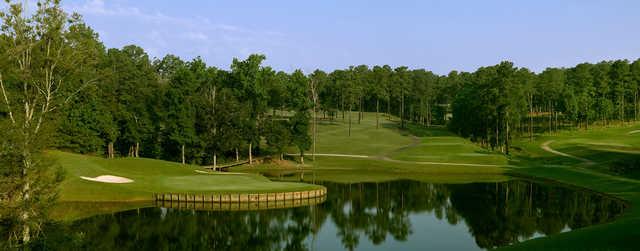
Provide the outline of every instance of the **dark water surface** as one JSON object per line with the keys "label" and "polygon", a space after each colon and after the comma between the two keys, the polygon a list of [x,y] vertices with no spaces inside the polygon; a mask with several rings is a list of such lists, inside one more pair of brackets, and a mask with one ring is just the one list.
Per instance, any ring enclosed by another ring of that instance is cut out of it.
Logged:
{"label": "dark water surface", "polygon": [[46,229],[44,237],[38,242],[38,248],[60,250],[319,250],[474,250],[498,247],[545,235],[550,235],[612,220],[624,210],[624,204],[618,200],[590,192],[552,184],[518,180],[498,183],[434,184],[403,180],[390,182],[350,184],[320,183],[328,188],[328,196],[323,204],[286,209],[229,212],[184,210],[161,208],[147,208],[96,216],[66,224],[57,224]]}

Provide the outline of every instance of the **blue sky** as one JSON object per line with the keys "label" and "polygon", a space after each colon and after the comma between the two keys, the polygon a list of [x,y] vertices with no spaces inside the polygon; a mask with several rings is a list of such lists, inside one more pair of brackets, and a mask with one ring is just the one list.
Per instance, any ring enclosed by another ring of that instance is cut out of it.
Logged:
{"label": "blue sky", "polygon": [[154,58],[170,53],[186,59],[201,55],[208,64],[227,69],[233,57],[242,58],[252,53],[261,53],[267,56],[267,64],[278,70],[292,71],[298,67],[307,72],[317,68],[331,70],[360,64],[402,66],[431,70],[442,75],[452,70],[472,71],[481,66],[492,65],[504,60],[513,61],[516,65],[540,71],[549,66],[572,66],[578,63],[615,59],[635,59],[640,57],[640,1],[566,1],[554,0],[522,1],[493,0],[477,1],[375,1],[371,0],[287,1],[183,1],[67,0],[62,2],[67,10],[82,13],[86,22],[96,30],[108,47],[121,47],[128,44],[140,45]]}

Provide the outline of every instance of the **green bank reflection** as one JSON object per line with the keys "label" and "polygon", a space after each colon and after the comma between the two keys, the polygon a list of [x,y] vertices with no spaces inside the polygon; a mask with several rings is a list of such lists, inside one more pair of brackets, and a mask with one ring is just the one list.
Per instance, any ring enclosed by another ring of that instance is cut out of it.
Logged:
{"label": "green bank reflection", "polygon": [[36,248],[59,250],[83,249],[96,250],[332,250],[338,249],[357,250],[386,250],[397,248],[404,250],[446,249],[453,250],[473,250],[500,247],[540,236],[549,235],[610,221],[623,212],[626,204],[615,199],[587,191],[551,184],[519,180],[498,183],[434,184],[403,180],[390,182],[349,184],[321,183],[329,189],[324,203],[293,208],[251,211],[205,211],[152,207],[92,217],[70,223],[60,223],[46,227],[44,237],[34,244]]}

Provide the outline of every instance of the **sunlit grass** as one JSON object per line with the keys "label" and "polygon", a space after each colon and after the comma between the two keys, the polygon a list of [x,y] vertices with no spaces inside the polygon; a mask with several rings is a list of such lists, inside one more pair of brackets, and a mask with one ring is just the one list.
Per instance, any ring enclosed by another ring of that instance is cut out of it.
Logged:
{"label": "sunlit grass", "polygon": [[[157,160],[138,158],[124,158],[112,160],[96,157],[54,151],[50,153],[66,171],[66,177],[60,187],[60,201],[138,201],[151,200],[153,193],[242,193],[265,192],[278,192],[316,189],[317,186],[301,183],[273,182],[262,176],[254,174],[203,174],[195,172],[199,167]],[[92,177],[102,175],[113,175],[133,179],[134,183],[119,184],[103,183],[84,180],[79,176]]]}

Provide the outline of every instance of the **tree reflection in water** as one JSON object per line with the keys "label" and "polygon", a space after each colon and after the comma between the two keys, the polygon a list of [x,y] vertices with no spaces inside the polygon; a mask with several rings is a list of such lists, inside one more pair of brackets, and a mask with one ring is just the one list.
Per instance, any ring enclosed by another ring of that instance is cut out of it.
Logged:
{"label": "tree reflection in water", "polygon": [[328,224],[335,225],[335,234],[345,249],[353,250],[365,240],[379,246],[390,238],[399,241],[407,240],[410,235],[425,234],[414,231],[409,215],[429,214],[452,225],[464,224],[479,248],[490,248],[502,246],[532,238],[537,234],[549,235],[594,224],[610,221],[624,210],[625,205],[618,200],[581,190],[576,190],[561,186],[518,180],[498,183],[446,184],[433,184],[407,180],[382,183],[338,184],[334,183],[321,183],[329,189],[326,202],[320,205],[288,209],[240,212],[193,211],[156,208],[149,208],[93,217],[68,224],[58,224],[49,226],[45,236],[34,244],[36,248],[58,249],[141,250],[308,250],[314,245],[316,235]]}

